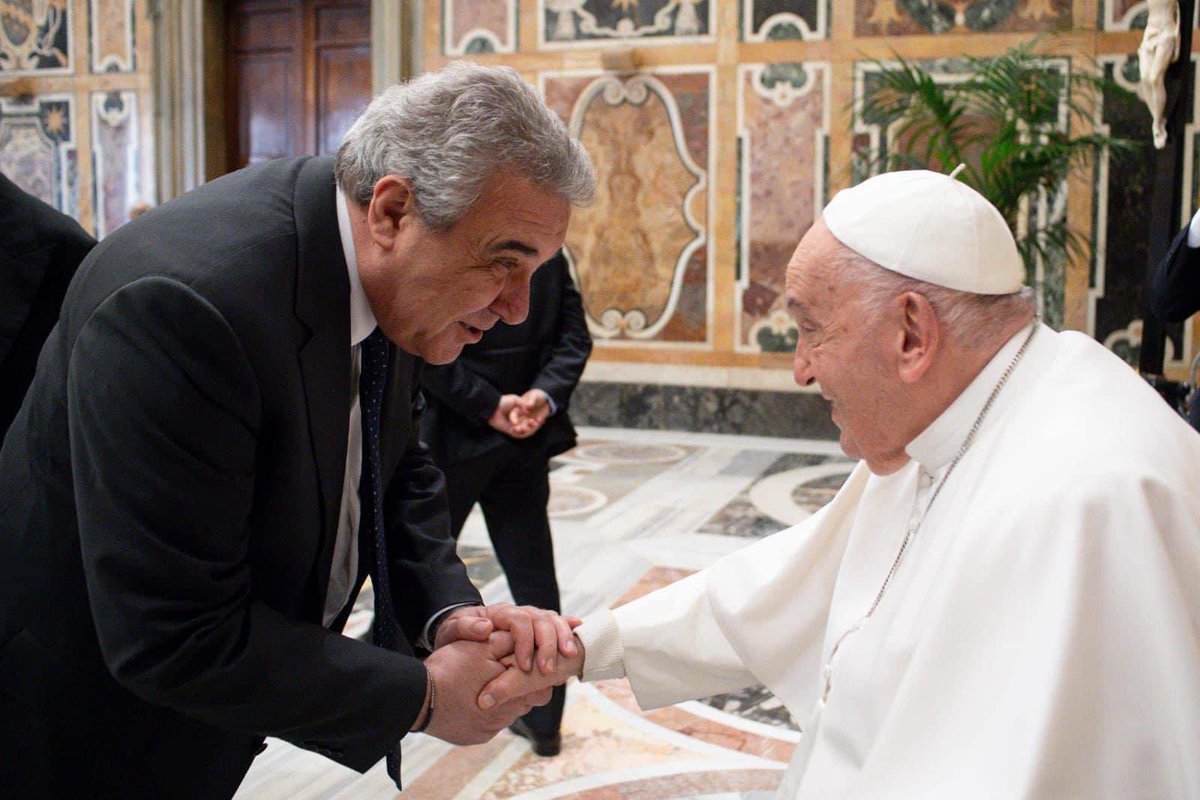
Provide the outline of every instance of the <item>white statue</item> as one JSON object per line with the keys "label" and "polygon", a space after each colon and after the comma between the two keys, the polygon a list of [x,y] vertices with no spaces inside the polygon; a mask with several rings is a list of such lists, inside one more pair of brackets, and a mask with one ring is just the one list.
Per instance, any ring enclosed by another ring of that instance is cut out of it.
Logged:
{"label": "white statue", "polygon": [[557,13],[554,29],[551,35],[551,40],[562,41],[573,41],[576,37],[575,13],[582,11],[585,0],[551,0],[547,5],[548,10]]}
{"label": "white statue", "polygon": [[1179,53],[1179,35],[1180,15],[1177,0],[1147,0],[1148,16],[1142,42],[1138,49],[1139,79],[1138,94],[1147,105],[1152,115],[1152,127],[1154,146],[1159,149],[1163,148],[1167,139],[1166,122],[1164,115],[1166,96],[1164,77],[1169,65],[1178,59]]}

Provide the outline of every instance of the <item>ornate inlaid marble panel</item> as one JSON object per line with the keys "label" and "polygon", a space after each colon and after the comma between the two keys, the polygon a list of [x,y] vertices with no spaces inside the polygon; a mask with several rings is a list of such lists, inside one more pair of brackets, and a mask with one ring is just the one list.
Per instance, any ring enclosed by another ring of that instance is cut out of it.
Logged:
{"label": "ornate inlaid marble panel", "polygon": [[0,97],[0,171],[28,192],[71,216],[78,216],[78,198],[79,186],[74,118],[74,97],[68,94],[48,94],[34,97],[27,103]]}
{"label": "ornate inlaid marble panel", "polygon": [[677,70],[632,75],[549,73],[542,76],[547,102],[567,121],[572,134],[580,138],[597,167],[598,182],[595,203],[575,211],[566,242],[566,252],[581,291],[589,327],[594,337],[603,342],[667,342],[701,345],[709,340],[710,266],[709,260],[710,132],[713,69],[684,67]]}
{"label": "ornate inlaid marble panel", "polygon": [[937,3],[926,0],[855,0],[855,31],[857,36],[898,36],[955,33],[981,33],[1050,31],[1070,28],[1072,21],[1071,0],[943,0]]}
{"label": "ornate inlaid marble panel", "polygon": [[539,43],[542,48],[590,47],[606,43],[672,44],[682,42],[712,40],[714,0],[539,0]]}
{"label": "ornate inlaid marble panel", "polygon": [[71,39],[72,17],[68,0],[0,0],[0,77],[72,73]]}
{"label": "ornate inlaid marble panel", "polygon": [[517,46],[517,0],[443,0],[443,14],[442,23],[444,55],[455,56],[483,53],[514,53]]}
{"label": "ornate inlaid marble panel", "polygon": [[1101,0],[1100,9],[1100,30],[1112,31],[1144,28],[1147,14],[1147,5],[1146,0]]}
{"label": "ornate inlaid marble panel", "polygon": [[742,15],[740,20],[742,40],[752,42],[787,40],[821,40],[829,37],[830,0],[742,0]]}
{"label": "ornate inlaid marble panel", "polygon": [[90,68],[93,73],[112,72],[134,72],[137,67],[136,62],[134,0],[89,0],[90,44]]}
{"label": "ornate inlaid marble panel", "polygon": [[829,131],[830,69],[826,63],[743,64],[739,69],[739,196],[737,311],[738,350],[792,352],[796,343],[796,326],[786,311],[784,289],[785,266],[797,244],[823,207],[828,179],[827,147]]}
{"label": "ornate inlaid marble panel", "polygon": [[[867,177],[863,164],[878,163],[894,147],[893,118],[875,118],[863,113],[862,100],[879,71],[878,65],[873,62],[858,62],[855,66],[855,89],[853,146],[856,153],[854,177],[856,183]],[[1065,259],[1039,260],[1025,282],[1037,290],[1040,310],[1044,320],[1053,327],[1061,328],[1063,320]],[[1067,215],[1067,184],[1065,180],[1055,192],[1045,194],[1035,202],[1030,202],[1016,220],[1016,231],[1019,236],[1036,224],[1044,224],[1062,219]],[[964,80],[970,73],[970,64],[966,59],[948,58],[918,62],[938,82],[951,83]],[[1067,73],[1071,70],[1069,58],[1048,57],[1042,60],[1046,70]],[[1058,115],[1058,127],[1064,131],[1070,123],[1065,108],[1061,108]]]}
{"label": "ornate inlaid marble panel", "polygon": [[129,208],[138,200],[139,173],[138,98],[135,91],[93,92],[91,96],[94,207],[96,234],[99,239],[129,220]]}

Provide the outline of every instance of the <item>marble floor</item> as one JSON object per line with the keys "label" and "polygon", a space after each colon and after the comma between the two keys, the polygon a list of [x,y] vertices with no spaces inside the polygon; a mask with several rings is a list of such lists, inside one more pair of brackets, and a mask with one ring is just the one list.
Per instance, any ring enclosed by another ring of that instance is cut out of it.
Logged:
{"label": "marble floor", "polygon": [[[833,442],[591,428],[584,428],[578,446],[553,462],[551,512],[564,612],[579,615],[620,604],[706,566],[723,555],[805,518],[829,500],[853,467]],[[526,741],[504,731],[485,746],[455,747],[423,735],[404,739],[403,797],[424,800],[566,800],[701,798],[708,800],[766,800],[779,783],[800,732],[780,702],[760,687],[645,713],[638,710],[625,680],[570,685],[564,718],[562,755],[550,759],[535,757]],[[237,793],[238,800],[388,798],[398,796],[380,763],[363,775],[284,742],[270,739]],[[465,525],[459,551],[487,603],[510,599],[507,586],[490,547],[478,508]],[[361,634],[370,622],[369,597],[351,619],[347,634]]]}

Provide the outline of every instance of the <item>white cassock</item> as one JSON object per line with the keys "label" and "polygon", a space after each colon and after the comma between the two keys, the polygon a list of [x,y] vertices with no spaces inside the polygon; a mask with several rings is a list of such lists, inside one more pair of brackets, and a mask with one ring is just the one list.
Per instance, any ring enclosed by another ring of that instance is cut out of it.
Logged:
{"label": "white cassock", "polygon": [[908,527],[920,514],[1029,329],[1012,338],[961,396],[906,449],[912,461],[892,476],[873,476],[861,462],[831,503],[806,521],[736,552],[701,572],[617,609],[592,615],[579,630],[586,649],[585,680],[627,675],[641,707],[652,708],[762,683],[778,696],[801,723],[803,735],[778,796],[782,798],[1058,799],[1200,798],[1200,438],[1133,371],[1091,338],[1041,327],[987,415],[973,443],[920,526],[874,617],[843,642],[832,665],[831,690],[824,701],[822,670],[835,641],[866,613],[892,565]]}

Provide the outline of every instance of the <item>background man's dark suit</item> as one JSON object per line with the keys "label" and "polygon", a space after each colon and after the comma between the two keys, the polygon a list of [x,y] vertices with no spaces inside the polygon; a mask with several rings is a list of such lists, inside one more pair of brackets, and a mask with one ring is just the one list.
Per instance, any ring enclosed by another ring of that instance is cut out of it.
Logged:
{"label": "background man's dark suit", "polygon": [[33,378],[38,355],[55,322],[68,285],[78,265],[96,243],[74,220],[24,191],[0,173],[0,442],[10,425]]}
{"label": "background man's dark suit", "polygon": [[[1152,279],[1150,303],[1152,312],[1163,321],[1172,323],[1183,322],[1200,308],[1200,248],[1193,248],[1188,243],[1189,227],[1184,227],[1176,237],[1167,254],[1159,265]],[[1200,429],[1200,391],[1192,391],[1188,416],[1189,423],[1195,428]]]}
{"label": "background man's dark suit", "polygon": [[[79,783],[83,796],[219,797],[232,795],[265,735],[276,735],[362,771],[377,761],[408,730],[422,708],[427,679],[420,660],[346,638],[320,626],[343,487],[351,387],[348,279],[337,222],[331,158],[301,159],[261,164],[215,181],[130,223],[105,239],[80,267],[30,393],[0,453],[0,741],[6,767],[39,787],[35,794],[62,795]],[[419,360],[391,346],[382,456],[391,582],[399,624],[412,643],[431,614],[453,603],[479,603],[450,539],[441,475],[419,446],[412,410],[419,386]]]}
{"label": "background man's dark suit", "polygon": [[1156,316],[1167,322],[1181,322],[1200,309],[1200,249],[1188,246],[1189,227],[1185,227],[1177,236],[1167,254],[1157,269],[1152,281],[1151,292],[1151,307]]}
{"label": "background man's dark suit", "polygon": [[[497,556],[504,568],[515,602],[561,611],[553,560],[553,549],[547,516],[549,459],[575,446],[576,435],[567,413],[570,397],[581,376],[592,347],[579,293],[570,277],[566,260],[561,253],[535,271],[530,290],[530,314],[524,323],[513,326],[500,323],[486,333],[479,343],[465,347],[460,357],[449,365],[425,367],[422,382],[429,403],[421,423],[421,437],[446,475],[452,530],[456,537],[475,502],[480,502]],[[531,388],[543,389],[558,408],[529,439],[512,439],[487,424],[504,394],[522,395]],[[534,709],[523,718],[535,733],[546,735],[558,732],[565,694],[560,686],[549,704]]]}

